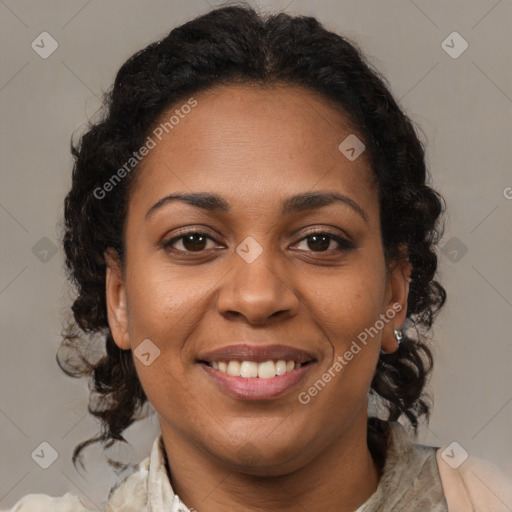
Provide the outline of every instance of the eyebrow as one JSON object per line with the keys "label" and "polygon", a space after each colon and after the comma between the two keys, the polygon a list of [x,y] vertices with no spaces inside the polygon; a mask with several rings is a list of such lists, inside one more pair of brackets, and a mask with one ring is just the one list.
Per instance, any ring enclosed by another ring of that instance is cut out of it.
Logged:
{"label": "eyebrow", "polygon": [[[285,199],[282,204],[281,215],[283,216],[304,211],[317,209],[338,202],[346,205],[356,212],[368,223],[368,218],[364,210],[351,198],[345,195],[328,191],[321,191],[317,192],[307,192],[298,194]],[[229,203],[220,196],[216,194],[206,193],[176,193],[165,196],[155,203],[145,214],[146,221],[155,211],[172,202],[178,201],[212,212],[229,212],[230,208]]]}

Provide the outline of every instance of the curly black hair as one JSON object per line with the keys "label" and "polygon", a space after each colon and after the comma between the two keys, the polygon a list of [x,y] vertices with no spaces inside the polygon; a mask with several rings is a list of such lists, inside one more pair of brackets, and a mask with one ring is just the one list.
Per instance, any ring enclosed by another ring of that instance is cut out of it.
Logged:
{"label": "curly black hair", "polygon": [[[381,355],[369,391],[387,410],[387,418],[370,417],[368,421],[368,444],[375,457],[382,459],[386,455],[382,442],[386,421],[395,421],[403,415],[417,432],[419,418],[424,415],[428,421],[431,404],[425,389],[434,362],[427,334],[446,299],[446,291],[435,279],[437,265],[436,246],[442,235],[440,220],[445,208],[444,199],[426,182],[431,179],[426,167],[424,149],[413,124],[391,95],[386,81],[368,62],[356,44],[326,29],[314,17],[294,16],[283,13],[263,15],[244,4],[217,8],[174,29],[164,38],[147,46],[126,61],[117,74],[113,87],[105,94],[101,120],[90,124],[78,144],[70,143],[74,162],[71,189],[65,199],[63,244],[66,257],[66,270],[77,292],[72,308],[73,316],[64,328],[62,344],[57,355],[58,364],[69,376],[89,378],[90,396],[88,411],[101,422],[100,434],[75,446],[72,459],[75,466],[80,451],[91,443],[100,442],[108,448],[116,441],[126,442],[121,433],[140,418],[147,399],[138,378],[131,351],[117,348],[109,328],[105,295],[106,249],[114,249],[123,263],[125,250],[123,236],[130,187],[137,173],[136,167],[100,201],[97,192],[143,143],[162,113],[192,95],[218,85],[242,84],[302,86],[321,94],[326,101],[342,110],[364,142],[379,195],[383,252],[388,263],[402,254],[405,246],[412,270],[406,320],[416,327],[417,337],[407,335],[395,353]],[[91,355],[97,345],[101,356]]]}

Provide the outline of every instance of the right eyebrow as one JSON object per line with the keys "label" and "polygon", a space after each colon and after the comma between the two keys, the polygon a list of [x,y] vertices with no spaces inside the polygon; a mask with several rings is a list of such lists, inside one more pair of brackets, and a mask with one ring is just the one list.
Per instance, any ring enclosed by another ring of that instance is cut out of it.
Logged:
{"label": "right eyebrow", "polygon": [[219,211],[227,212],[230,208],[227,202],[222,198],[216,194],[204,193],[182,193],[178,194],[171,194],[164,197],[158,201],[146,212],[145,217],[146,220],[158,209],[169,203],[176,201],[181,201],[195,207],[214,212]]}

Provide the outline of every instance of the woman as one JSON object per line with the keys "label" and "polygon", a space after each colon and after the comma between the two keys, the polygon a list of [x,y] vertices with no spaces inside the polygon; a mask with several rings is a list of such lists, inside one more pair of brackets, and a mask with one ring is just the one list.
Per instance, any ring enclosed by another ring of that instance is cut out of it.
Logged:
{"label": "woman", "polygon": [[[348,40],[325,30],[314,18],[278,15],[262,18],[250,8],[225,6],[173,30],[167,37],[135,54],[121,67],[106,103],[105,118],[91,127],[74,149],[73,185],[65,201],[65,248],[68,270],[78,292],[73,308],[75,324],[68,328],[63,346],[82,355],[79,363],[60,354],[59,362],[68,375],[91,375],[95,394],[89,410],[102,421],[102,434],[76,447],[74,463],[83,447],[98,441],[110,447],[138,417],[147,401],[157,411],[161,431],[148,458],[110,492],[105,511],[330,511],[432,511],[507,510],[509,484],[481,462],[464,458],[456,446],[445,450],[412,443],[404,427],[407,421],[415,432],[422,416],[428,417],[430,406],[423,392],[433,364],[426,337],[447,295],[435,278],[443,198],[429,186],[423,148],[410,121],[395,102],[383,81]],[[29,494],[11,510],[85,511],[77,497],[67,494],[60,498]],[[94,333],[103,336],[107,353],[100,361],[87,361],[83,347]],[[371,418],[367,411],[371,404],[387,412]]]}

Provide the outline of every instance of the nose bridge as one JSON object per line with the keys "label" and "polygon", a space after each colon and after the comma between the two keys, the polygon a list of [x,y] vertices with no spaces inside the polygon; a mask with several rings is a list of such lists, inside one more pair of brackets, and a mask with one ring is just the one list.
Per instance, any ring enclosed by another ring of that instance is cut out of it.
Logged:
{"label": "nose bridge", "polygon": [[259,295],[266,290],[270,293],[274,293],[283,285],[282,280],[284,276],[280,277],[276,271],[277,266],[275,250],[267,247],[258,254],[257,249],[251,247],[247,253],[250,259],[245,259],[245,255],[240,257],[240,253],[247,249],[247,244],[245,247],[241,244],[237,250],[238,260],[234,262],[237,276],[237,283],[239,287],[243,285],[244,293],[253,292]]}
{"label": "nose bridge", "polygon": [[229,312],[241,314],[246,317],[248,321],[256,321],[260,322],[279,311],[295,312],[298,305],[298,300],[292,288],[292,284],[286,282],[287,276],[280,262],[277,250],[260,244],[253,238],[247,237],[236,249],[232,256],[232,270],[220,291],[218,302],[219,312],[225,314]]}

